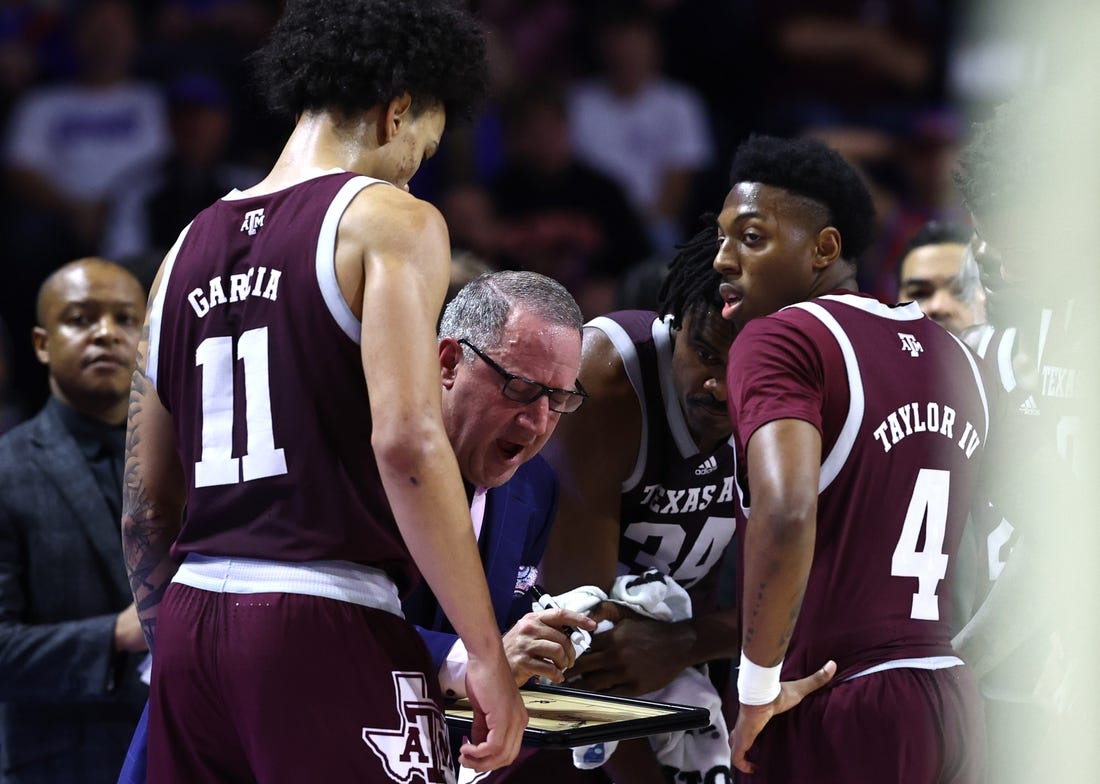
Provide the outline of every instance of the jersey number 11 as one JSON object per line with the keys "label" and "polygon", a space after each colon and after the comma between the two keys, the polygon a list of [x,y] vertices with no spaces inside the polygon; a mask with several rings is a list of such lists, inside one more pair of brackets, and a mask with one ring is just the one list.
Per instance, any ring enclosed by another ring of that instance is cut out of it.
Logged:
{"label": "jersey number 11", "polygon": [[284,450],[274,446],[269,375],[268,330],[266,326],[245,331],[237,341],[235,360],[243,361],[244,398],[247,439],[247,452],[239,458],[232,455],[235,385],[233,340],[231,336],[205,338],[196,349],[196,366],[202,366],[202,404],[201,459],[195,463],[195,487],[203,487],[233,484],[288,473]]}

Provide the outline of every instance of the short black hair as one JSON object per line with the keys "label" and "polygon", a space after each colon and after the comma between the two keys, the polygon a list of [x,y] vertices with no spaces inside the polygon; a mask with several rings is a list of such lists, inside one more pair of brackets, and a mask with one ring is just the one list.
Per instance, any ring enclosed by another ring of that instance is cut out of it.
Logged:
{"label": "short black hair", "polygon": [[680,327],[684,315],[696,315],[710,309],[721,312],[723,301],[718,292],[722,276],[712,267],[720,245],[717,222],[715,214],[706,214],[700,219],[705,226],[686,242],[677,245],[677,253],[669,265],[668,273],[663,282],[658,294],[658,311],[660,315],[671,315],[673,327]]}
{"label": "short black hair", "polygon": [[828,224],[834,226],[841,236],[843,258],[854,262],[873,242],[875,213],[870,194],[859,174],[834,150],[817,140],[805,138],[791,139],[754,134],[739,146],[733,160],[730,177],[731,187],[741,182],[755,182],[780,188],[821,205],[827,213]]}
{"label": "short black hair", "polygon": [[897,258],[902,261],[910,252],[918,248],[930,245],[951,244],[968,245],[973,234],[972,228],[960,222],[945,220],[931,220],[922,225],[913,235],[906,244]]}
{"label": "short black hair", "polygon": [[440,103],[449,117],[468,118],[486,93],[487,75],[484,33],[471,15],[448,0],[288,0],[284,13],[275,26],[267,43],[253,57],[256,74],[272,112],[296,115],[307,110],[334,110],[348,116],[408,93],[413,97],[415,111]]}

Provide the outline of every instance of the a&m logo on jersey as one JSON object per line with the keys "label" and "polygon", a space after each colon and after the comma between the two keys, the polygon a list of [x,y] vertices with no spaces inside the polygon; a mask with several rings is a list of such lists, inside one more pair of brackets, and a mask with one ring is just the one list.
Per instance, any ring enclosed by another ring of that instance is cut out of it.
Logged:
{"label": "a&m logo on jersey", "polygon": [[898,332],[898,335],[901,340],[903,351],[908,351],[912,357],[916,357],[923,352],[923,348],[920,342],[911,334]]}
{"label": "a&m logo on jersey", "polygon": [[362,728],[362,739],[379,758],[391,780],[405,784],[449,784],[454,781],[444,719],[437,705],[429,698],[424,675],[419,672],[396,672],[392,673],[395,687],[397,712],[401,725],[396,729]]}
{"label": "a&m logo on jersey", "polygon": [[264,224],[264,210],[260,208],[245,213],[244,220],[241,227],[241,232],[246,232],[250,236],[254,236],[257,232]]}

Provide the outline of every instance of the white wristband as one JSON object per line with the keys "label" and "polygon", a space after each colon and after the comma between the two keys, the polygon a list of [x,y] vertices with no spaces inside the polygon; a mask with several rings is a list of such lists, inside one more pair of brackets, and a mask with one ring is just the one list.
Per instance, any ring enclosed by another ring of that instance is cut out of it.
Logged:
{"label": "white wristband", "polygon": [[780,692],[780,673],[783,661],[772,667],[762,667],[751,662],[742,650],[737,682],[739,702],[743,704],[756,706],[768,704],[775,700]]}

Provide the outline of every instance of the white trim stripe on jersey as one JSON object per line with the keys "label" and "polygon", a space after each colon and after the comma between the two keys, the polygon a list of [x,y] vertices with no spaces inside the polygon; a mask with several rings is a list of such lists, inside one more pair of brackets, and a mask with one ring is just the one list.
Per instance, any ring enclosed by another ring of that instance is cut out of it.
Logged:
{"label": "white trim stripe on jersey", "polygon": [[[841,351],[845,364],[849,388],[849,410],[844,424],[831,451],[822,463],[819,484],[819,493],[823,492],[837,476],[851,452],[863,420],[865,402],[860,368],[852,345],[843,329],[833,316],[822,306],[813,302],[803,302],[790,306],[803,310],[817,318],[834,336]],[[848,299],[864,302],[865,297],[827,296],[822,298],[849,304]],[[879,316],[879,310],[860,306],[861,309]],[[893,310],[873,300],[867,300],[889,311]],[[912,320],[906,317],[893,320]]]}
{"label": "white trim stripe on jersey", "polygon": [[988,351],[989,346],[993,338],[996,333],[996,329],[990,324],[985,324],[980,326],[981,336],[975,350],[981,358],[985,359]]}
{"label": "white trim stripe on jersey", "polygon": [[189,553],[171,581],[205,591],[231,594],[284,593],[322,597],[385,611],[404,618],[398,591],[392,580],[380,569],[347,561],[286,562],[260,559],[212,557]]}
{"label": "white trim stripe on jersey", "polygon": [[965,664],[961,659],[955,656],[935,656],[918,658],[900,659],[884,662],[852,675],[844,679],[844,682],[882,671],[905,668],[911,669],[934,670],[945,669]]}
{"label": "white trim stripe on jersey", "polygon": [[326,212],[319,232],[316,253],[316,271],[319,288],[327,308],[342,331],[357,345],[361,342],[361,322],[356,317],[340,291],[335,268],[335,249],[337,230],[343,214],[352,200],[367,186],[386,181],[363,176],[358,176],[348,181],[335,196]]}
{"label": "white trim stripe on jersey", "polygon": [[303,171],[303,176],[291,183],[283,185],[279,188],[261,193],[246,193],[235,187],[220,200],[224,201],[237,201],[271,195],[288,189],[323,176],[345,172],[345,170],[336,166],[329,169],[322,169],[318,167],[309,167]]}
{"label": "white trim stripe on jersey", "polygon": [[146,375],[150,380],[154,389],[157,389],[157,379],[159,367],[159,348],[164,304],[172,270],[180,248],[192,224],[188,223],[181,232],[176,241],[167,254],[162,269],[160,284],[149,310],[148,320],[149,334],[146,352]]}
{"label": "white trim stripe on jersey", "polygon": [[983,407],[984,421],[983,444],[987,439],[988,435],[989,413],[988,403],[983,381],[979,368],[970,350],[962,340],[952,333],[948,332],[958,345],[961,351],[968,361],[971,368]]}
{"label": "white trim stripe on jersey", "polygon": [[1041,375],[1043,367],[1042,363],[1051,323],[1054,314],[1053,310],[1046,308],[1042,308],[1040,315],[1040,324],[1037,355],[1036,362],[1036,369]]}
{"label": "white trim stripe on jersey", "polygon": [[634,343],[621,325],[609,318],[601,316],[589,321],[584,327],[597,329],[605,334],[617,351],[623,361],[625,370],[639,402],[641,417],[641,430],[638,455],[632,472],[622,485],[622,493],[628,492],[636,487],[644,472],[646,455],[648,454],[648,421],[643,379],[640,362]]}
{"label": "white trim stripe on jersey", "polygon": [[998,345],[997,358],[996,362],[1002,387],[1007,392],[1011,392],[1016,388],[1017,384],[1012,363],[1012,357],[1016,334],[1016,328],[1012,327],[1005,330]]}
{"label": "white trim stripe on jersey", "polygon": [[673,342],[671,336],[672,315],[667,315],[662,319],[654,321],[651,330],[655,345],[658,363],[658,375],[666,416],[670,431],[682,458],[687,459],[699,452],[685,420],[683,411],[678,399],[672,365]]}
{"label": "white trim stripe on jersey", "polygon": [[[835,302],[853,307],[873,315],[893,321],[915,321],[924,317],[923,313],[915,302],[910,302],[903,305],[893,306],[887,305],[873,298],[851,294],[832,294],[819,297],[818,299]],[[802,303],[798,303],[788,307],[796,307]]]}

